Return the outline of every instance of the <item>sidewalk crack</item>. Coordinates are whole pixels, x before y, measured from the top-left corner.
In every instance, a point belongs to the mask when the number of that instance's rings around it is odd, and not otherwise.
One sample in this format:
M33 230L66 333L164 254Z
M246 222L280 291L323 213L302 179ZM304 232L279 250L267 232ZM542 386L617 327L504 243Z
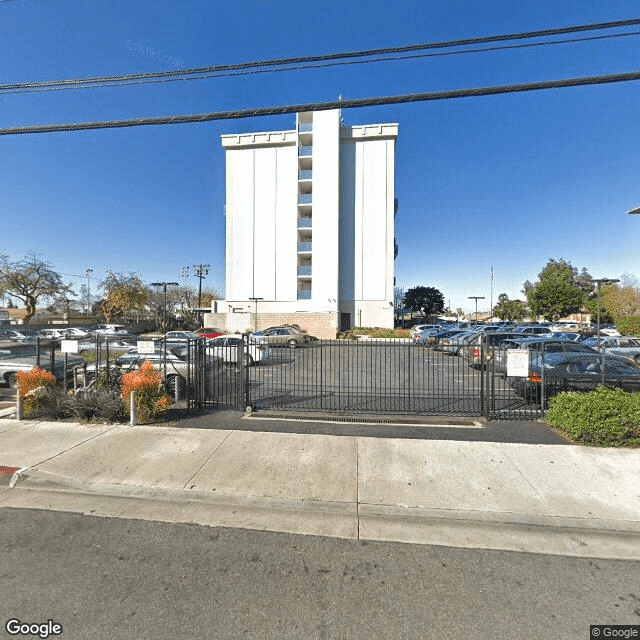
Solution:
M551 516L557 517L557 515L551 507L551 505L546 501L544 497L540 492L529 480L522 472L514 462L508 455L506 451L502 450L503 454L534 492L539 498L548 510Z
M231 435L235 432L232 429L223 440L219 444L214 450L206 459L202 464L188 480L182 488L182 489L186 489L187 487L193 479L208 462L217 452Z

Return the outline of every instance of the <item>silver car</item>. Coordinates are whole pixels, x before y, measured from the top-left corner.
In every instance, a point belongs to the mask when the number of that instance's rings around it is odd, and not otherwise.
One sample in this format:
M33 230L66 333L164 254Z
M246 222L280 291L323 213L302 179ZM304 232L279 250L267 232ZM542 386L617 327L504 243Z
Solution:
M636 364L640 364L640 338L636 337L618 336L601 336L599 343L597 337L591 337L582 343L592 347L603 353L622 356L635 360Z

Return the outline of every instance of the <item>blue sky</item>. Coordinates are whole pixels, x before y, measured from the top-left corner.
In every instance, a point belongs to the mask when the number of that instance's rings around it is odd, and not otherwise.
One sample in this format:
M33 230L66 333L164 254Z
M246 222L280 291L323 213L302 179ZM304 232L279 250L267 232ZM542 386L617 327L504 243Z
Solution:
M342 111L345 124L397 122L396 189L400 204L395 227L399 248L396 282L405 289L420 284L439 288L453 308L475 309L468 296L485 295L487 309L491 293L490 268L494 267L493 296L519 297L524 280L534 281L549 258L564 259L598 277L640 276L640 217L625 216L625 211L640 204L640 82L350 110ZM0 3L0 75L2 83L164 70L283 57L406 45L640 17L640 4L626 0L486 0L417 0L303 3L286 0L239 0L233 3L186 0L13 0ZM293 115L196 124L0 137L0 253L18 259L32 249L65 274L82 274L90 266L99 280L107 270L138 273L146 282L180 280L181 266L207 262L213 267L205 283L224 293L224 158L220 134L293 128ZM0 95L0 126L183 114L384 95L515 83L640 70L640 35L625 38L515 50L139 86ZM79 288L83 279L63 276Z

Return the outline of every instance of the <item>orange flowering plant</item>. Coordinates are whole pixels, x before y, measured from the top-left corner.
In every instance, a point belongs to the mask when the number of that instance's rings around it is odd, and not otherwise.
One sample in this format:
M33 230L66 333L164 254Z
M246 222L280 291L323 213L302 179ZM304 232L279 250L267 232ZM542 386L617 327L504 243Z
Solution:
M154 370L151 362L145 361L141 366L139 370L126 373L122 376L122 397L127 408L130 403L130 396L133 391L137 391L136 405L138 422L152 422L159 413L167 408L172 403L171 399L162 389L162 378L160 373Z
M18 390L20 397L24 399L23 408L24 415L27 416L31 413L37 404L39 399L36 390L49 387L54 387L57 382L53 374L38 367L35 367L29 371L16 372L16 376L18 381Z
M23 397L36 388L50 386L55 386L56 382L55 376L49 372L37 367L35 367L29 371L25 371L17 372L16 375L18 382L19 394Z

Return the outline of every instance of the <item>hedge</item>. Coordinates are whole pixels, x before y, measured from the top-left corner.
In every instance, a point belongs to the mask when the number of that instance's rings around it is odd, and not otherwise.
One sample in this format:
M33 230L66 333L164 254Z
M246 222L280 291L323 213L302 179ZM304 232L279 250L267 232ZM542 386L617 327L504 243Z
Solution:
M588 393L568 392L559 394L550 401L546 419L547 424L562 430L569 434L574 440L592 445L607 446L640 446L640 393L629 393L620 389L612 389L600 387L596 390Z

